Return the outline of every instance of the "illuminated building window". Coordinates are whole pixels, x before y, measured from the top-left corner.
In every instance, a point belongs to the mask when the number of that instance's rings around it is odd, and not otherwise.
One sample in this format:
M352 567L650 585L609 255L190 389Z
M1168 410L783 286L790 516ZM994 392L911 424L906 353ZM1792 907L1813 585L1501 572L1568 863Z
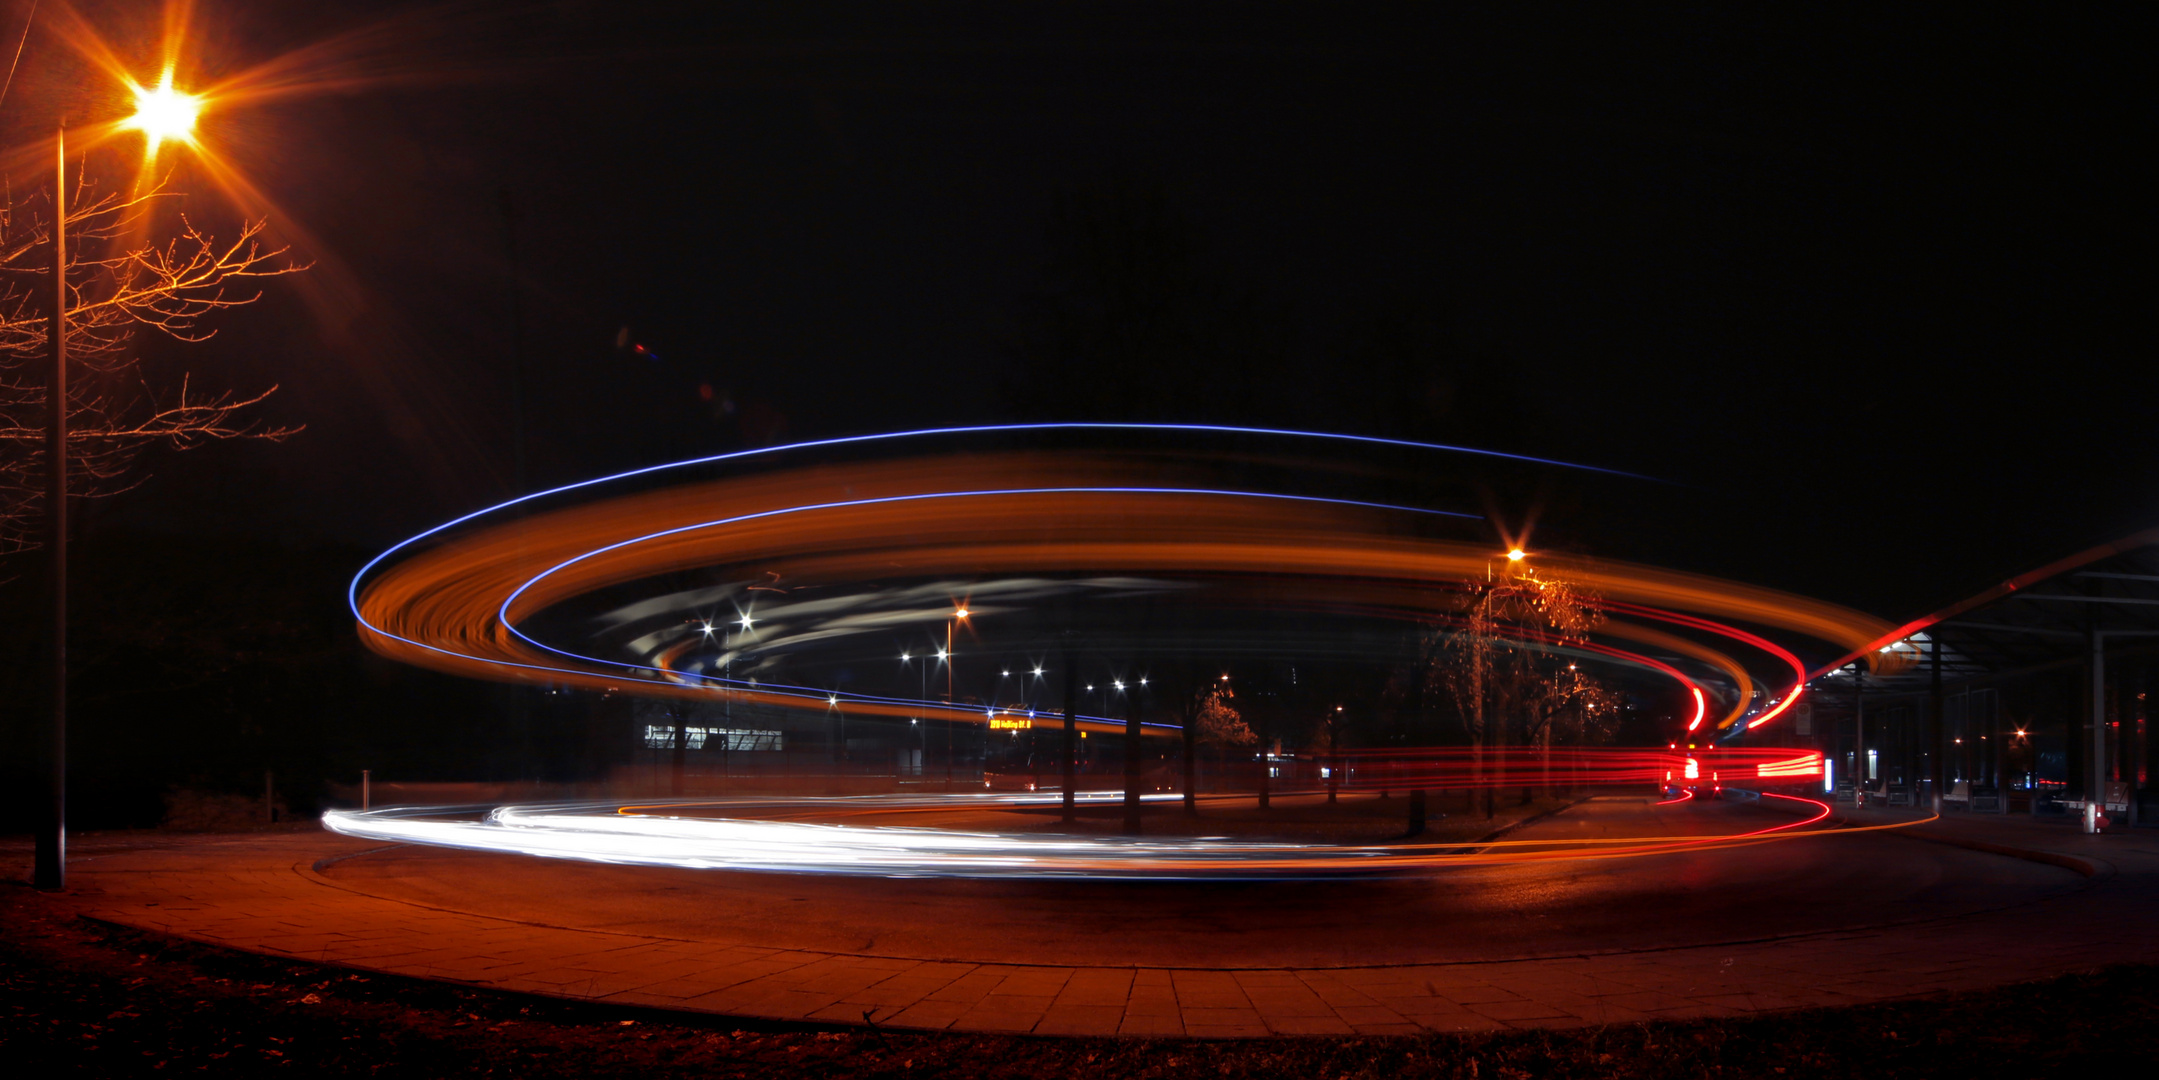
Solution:
M774 730L757 730L702 727L687 727L682 729L686 750L721 749L732 751L779 751L784 749L784 733ZM676 727L646 724L643 737L644 746L649 749L674 750Z

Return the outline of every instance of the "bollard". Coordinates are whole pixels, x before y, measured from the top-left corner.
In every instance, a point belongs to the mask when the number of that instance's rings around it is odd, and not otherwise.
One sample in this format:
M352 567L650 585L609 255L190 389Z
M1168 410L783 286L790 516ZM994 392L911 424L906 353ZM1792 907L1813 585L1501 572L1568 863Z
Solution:
M365 812L370 808L371 796L371 771L363 769L362 774L362 808Z

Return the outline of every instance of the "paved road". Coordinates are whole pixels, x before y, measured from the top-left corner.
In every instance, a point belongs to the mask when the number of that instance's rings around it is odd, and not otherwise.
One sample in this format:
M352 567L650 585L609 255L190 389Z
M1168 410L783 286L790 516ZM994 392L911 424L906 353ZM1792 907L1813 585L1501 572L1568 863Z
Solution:
M2147 834L2090 838L2024 821L1966 818L1924 827L1935 839L2044 852L2085 872L1894 835L1832 836L1713 853L1663 856L1590 866L1496 867L1396 883L1213 886L1018 884L746 877L526 862L512 857L390 850L324 834L270 835L97 852L73 867L77 904L91 916L255 951L529 992L758 1017L979 1030L1215 1036L1482 1029L1616 1022L1855 1002L1996 984L2122 961L2159 960L2159 852ZM1636 804L1589 804L1516 835L1569 835L1632 829L1659 810ZM1701 804L1683 822L1720 828L1766 811Z

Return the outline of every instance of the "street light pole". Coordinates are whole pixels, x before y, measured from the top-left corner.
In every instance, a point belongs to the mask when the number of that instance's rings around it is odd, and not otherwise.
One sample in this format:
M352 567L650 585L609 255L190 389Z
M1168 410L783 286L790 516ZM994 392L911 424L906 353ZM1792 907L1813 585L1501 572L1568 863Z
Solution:
M947 670L947 688L943 700L947 707L944 725L947 735L947 741L945 768L945 785L947 791L951 790L954 778L954 754L953 721L950 715L950 707L952 702L953 669L954 663L952 652L953 630L953 620L948 619L946 644L943 660Z
M45 524L51 621L49 682L50 728L47 801L36 836L34 886L44 890L64 889L67 702L67 579L68 401L65 323L68 260L66 251L65 124L56 133L56 166L53 192L54 304L49 316L48 338L53 360L47 398L47 490Z
M1124 832L1129 835L1139 835L1142 829L1140 788L1142 773L1141 749L1140 684L1136 683L1124 688L1127 695L1124 752Z
M1061 764L1062 821L1068 825L1076 821L1076 767L1075 700L1077 689L1077 675L1072 653L1068 645L1062 657L1065 674L1062 702L1063 710L1062 725Z

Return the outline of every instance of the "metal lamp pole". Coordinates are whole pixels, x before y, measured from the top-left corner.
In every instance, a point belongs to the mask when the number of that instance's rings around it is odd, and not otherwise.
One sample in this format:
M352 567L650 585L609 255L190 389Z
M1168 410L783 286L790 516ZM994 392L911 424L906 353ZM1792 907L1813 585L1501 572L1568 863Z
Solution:
M55 297L47 331L53 360L47 397L47 490L44 538L49 558L47 580L52 618L49 659L50 732L47 800L36 834L34 884L38 889L57 890L65 887L65 801L67 705L67 577L68 403L65 319L67 288L65 161L65 125L57 130L53 232Z
M952 701L952 681L954 661L952 651L952 621L948 619L944 661L947 671L947 686L943 699L948 708L943 722L946 731L945 780L946 790L950 791L954 778L954 749L953 722L949 714Z

